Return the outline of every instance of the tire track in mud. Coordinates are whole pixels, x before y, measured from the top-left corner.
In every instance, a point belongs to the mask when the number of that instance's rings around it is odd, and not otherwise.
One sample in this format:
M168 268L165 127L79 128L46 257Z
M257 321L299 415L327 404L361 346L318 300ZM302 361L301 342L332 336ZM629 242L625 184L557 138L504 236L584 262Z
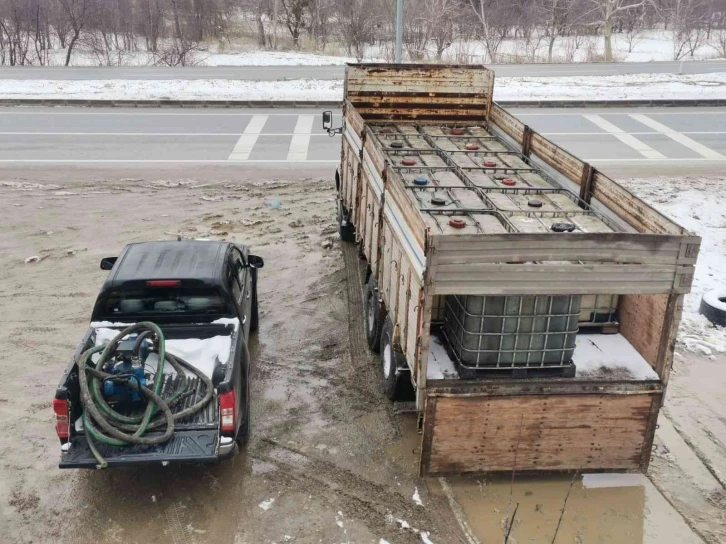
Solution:
M412 534L402 533L396 520L403 520L412 527L428 531L436 524L430 517L432 512L419 507L409 498L402 495L384 484L379 484L333 464L309 455L305 451L269 438L262 438L252 455L254 459L275 465L279 470L267 473L268 478L280 478L297 487L299 491L313 495L325 502L335 511L342 510L346 515L364 523L369 530L379 536L385 536L396 542L420 542L420 538ZM440 533L437 542L444 538Z
M172 540L174 544L195 544L194 539L185 526L183 522L184 512L184 506L179 502L175 502L165 509L164 513L167 525L171 535Z
M362 281L363 276L357 248L355 244L341 241L341 248L344 258L348 299L348 320L350 355L350 365L356 371L355 376L357 382L356 387L365 390L374 397L380 397L382 401L387 402L380 391L377 361L369 348L365 332ZM401 431L393 416L392 405L388 404L383 408L390 424L394 439L401 439Z

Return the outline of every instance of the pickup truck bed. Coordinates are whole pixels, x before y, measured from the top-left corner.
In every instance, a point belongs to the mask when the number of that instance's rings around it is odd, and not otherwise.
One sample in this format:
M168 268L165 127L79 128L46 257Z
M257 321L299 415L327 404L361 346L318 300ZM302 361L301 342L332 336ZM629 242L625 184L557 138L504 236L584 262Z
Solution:
M128 370L121 370L117 379L107 365L136 364L136 371L143 374L147 388L152 389L159 365L157 338L159 328L165 340L166 352L195 368L199 376L185 366L187 393L174 401L173 395L184 384L167 356L157 404L167 406L174 415L196 406L197 411L174 421L174 434L163 443L151 445L130 444L119 446L105 444L103 436L92 439L102 458L110 466L179 462L215 462L233 455L249 434L249 356L246 338L257 327L256 269L263 266L262 259L248 254L247 247L221 242L151 242L127 246L118 259L103 259L102 268L112 269L98 298L89 328L79 345L58 386L53 405L56 416L56 428L62 451L59 468L96 468L101 460L93 454L83 422L84 407L78 362L87 350L108 344L123 330L136 323L142 328L126 336L132 346L139 330L151 335L121 356L117 345L111 356L99 364L100 353L93 354L87 365L98 363L94 376L104 367L101 395L119 417L143 414L148 404L130 395ZM97 419L104 411L94 414L87 402L89 416L100 434L110 438L108 431L102 432ZM165 436L165 425L147 430L145 438ZM206 405L198 406L209 396L206 379L211 380L212 394ZM131 438L128 428L119 428L120 422L113 425ZM140 322L156 323L153 330ZM113 383L110 393L104 388Z

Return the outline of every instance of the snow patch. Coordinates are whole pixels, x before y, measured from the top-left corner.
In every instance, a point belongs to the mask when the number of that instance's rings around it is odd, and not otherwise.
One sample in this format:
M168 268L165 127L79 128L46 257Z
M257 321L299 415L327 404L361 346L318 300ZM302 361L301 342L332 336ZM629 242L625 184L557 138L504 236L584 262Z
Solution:
M275 500L275 498L271 498L267 500L262 502L257 506L260 508L264 511L265 511L269 510L272 506Z
M413 494L412 499L418 506L423 506L423 504L420 497L419 492L417 487L416 486Z
M343 81L304 78L284 81L255 81L208 79L192 80L21 80L7 79L0 81L0 99L28 98L44 99L143 100L212 100L343 101ZM726 73L690 75L666 74L632 74L592 77L497 77L494 96L496 100L541 101L564 100L595 100L712 99L723 98L726 84Z

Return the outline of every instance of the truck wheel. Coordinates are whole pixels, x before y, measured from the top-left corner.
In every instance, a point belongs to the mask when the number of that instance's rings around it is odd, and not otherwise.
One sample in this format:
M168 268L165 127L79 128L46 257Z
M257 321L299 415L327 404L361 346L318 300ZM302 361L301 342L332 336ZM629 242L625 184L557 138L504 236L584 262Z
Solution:
M383 391L387 398L393 401L397 400L398 380L398 370L402 365L404 361L404 355L394 342L393 337L394 331L394 327L390 317L387 317L382 330L380 344L381 348L380 353L382 384Z
M704 294L700 306L700 313L702 314L715 325L722 326L726 326L726 291L719 291L715 290Z
M348 220L345 226L342 225L345 215L345 211L341 201L338 198L337 213L337 220L339 233L342 241L349 242L355 242L355 228Z
M250 328L250 332L258 331L259 319L258 296L257 281L258 272L257 269L252 269L251 274L252 272L252 296L251 309Z
M366 294L365 309L365 316L366 334L369 347L377 354L380 350L380 340L385 318L385 312L382 305L379 301L378 292L374 276L371 274L368 281Z

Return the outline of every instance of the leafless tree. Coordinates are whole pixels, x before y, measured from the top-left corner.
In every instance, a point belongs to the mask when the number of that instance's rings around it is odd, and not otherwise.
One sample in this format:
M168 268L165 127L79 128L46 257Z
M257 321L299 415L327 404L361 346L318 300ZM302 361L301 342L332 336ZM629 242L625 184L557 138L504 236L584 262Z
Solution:
M340 32L341 38L346 46L349 54L354 55L359 61L363 58L365 46L373 41L374 32L377 21L375 13L369 7L367 0L342 0L338 2L336 13L340 28Z
M587 0L590 8L587 14L588 17L592 19L592 24L599 28L604 40L604 53L606 61L613 61L612 44L612 38L614 26L618 17L629 11L639 9L645 5L645 0Z
M65 65L69 66L74 47L78 41L95 12L95 0L58 0L66 14L71 30L71 38L67 50Z
M307 12L308 7L311 0L280 0L280 4L282 8L280 15L282 22L287 28L291 35L294 47L299 49L301 31L305 29L308 23Z
M498 54L499 49L510 28L510 22L508 12L511 5L505 0L467 0L469 7L479 23L479 36L486 49L488 57L490 62L497 62Z

